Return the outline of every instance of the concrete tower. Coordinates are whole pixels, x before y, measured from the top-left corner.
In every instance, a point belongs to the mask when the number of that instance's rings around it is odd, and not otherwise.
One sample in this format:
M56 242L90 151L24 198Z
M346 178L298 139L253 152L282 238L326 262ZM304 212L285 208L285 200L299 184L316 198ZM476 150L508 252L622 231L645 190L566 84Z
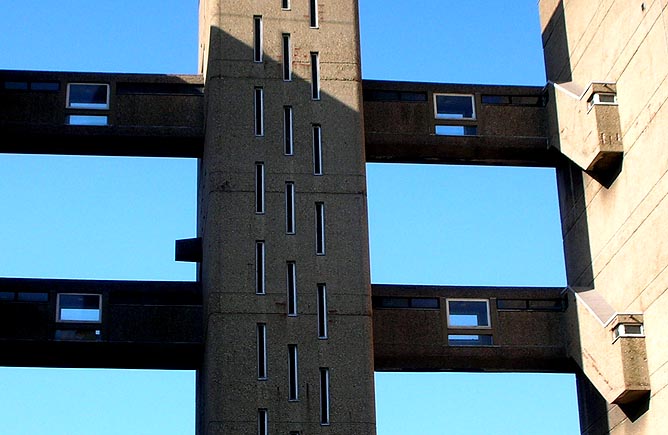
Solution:
M239 2L224 0L200 1L200 68L206 79L205 141L200 170L199 229L204 255L200 271L204 298L205 354L198 382L199 434L319 434L375 434L372 342L364 154L362 131L358 9L356 0L343 0L321 4L316 0L305 1Z

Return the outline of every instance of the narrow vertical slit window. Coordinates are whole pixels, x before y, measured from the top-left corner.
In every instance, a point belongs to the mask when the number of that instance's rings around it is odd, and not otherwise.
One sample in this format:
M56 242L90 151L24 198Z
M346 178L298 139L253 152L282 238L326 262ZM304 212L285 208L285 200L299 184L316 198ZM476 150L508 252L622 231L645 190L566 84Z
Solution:
M289 382L289 401L296 401L299 399L298 394L298 350L297 345L291 343L288 347L288 360Z
M254 16L254 62L263 62L263 31L262 16Z
M267 346L266 323L257 323L257 368L258 368L257 372L258 380L267 380Z
M309 0L310 27L313 28L317 28L319 27L318 16L318 0Z
M310 52L311 68L311 75L312 81L311 86L312 96L311 94L313 100L320 100L320 78L319 55L317 52Z
M322 146L322 133L320 125L313 125L312 128L313 152L314 175L323 175L322 162L323 153Z
M265 214L265 196L264 163L260 162L256 162L255 167L256 171L255 184L255 214Z
M290 1L291 0L282 0L282 6L281 6L283 10L289 10L291 8Z
M286 219L286 234L295 234L295 188L293 182L286 182L285 195Z
M315 224L316 228L316 255L325 255L325 208L324 203L320 202L316 202L316 220Z
M317 286L317 309L318 331L318 339L328 339L328 329L327 306L327 291L325 283L318 283Z
M297 316L297 287L296 264L294 261L288 261L287 264L287 286L288 308L288 316Z
M293 124L293 110L292 106L284 106L284 155L294 155L294 147Z
M268 430L268 410L263 408L259 408L261 409L258 409L258 435L268 435L269 431Z
M263 87L255 87L254 92L254 106L255 128L255 136L264 136L264 108Z
M329 369L320 367L320 421L321 425L330 425L330 393L329 389L330 385L330 376Z
M256 294L262 294L262 295L266 293L265 286L265 241L256 241L255 250L255 257L256 264L255 268L256 274Z
M291 53L290 38L290 34L286 33L282 34L283 46L283 81L290 81L292 78L292 68Z

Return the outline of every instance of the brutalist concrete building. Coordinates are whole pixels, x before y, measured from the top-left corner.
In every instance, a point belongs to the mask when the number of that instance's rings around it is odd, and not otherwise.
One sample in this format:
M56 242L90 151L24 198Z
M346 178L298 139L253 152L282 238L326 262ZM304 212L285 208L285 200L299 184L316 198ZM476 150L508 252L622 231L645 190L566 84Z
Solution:
M192 157L199 159L198 238L176 241L176 260L198 262L197 283L0 279L0 364L21 366L189 368L198 370L198 434L375 434L374 371L532 371L577 373L582 434L661 434L668 426L667 367L668 253L668 155L663 144L668 124L668 39L666 9L662 1L540 0L540 9L548 82L545 87L530 87L365 81L361 79L357 1L275 0L255 3L200 0L199 75L182 76L21 71L0 71L0 148L1 152ZM365 170L365 162L476 164L554 167L557 174L568 288L521 288L384 285L370 283Z

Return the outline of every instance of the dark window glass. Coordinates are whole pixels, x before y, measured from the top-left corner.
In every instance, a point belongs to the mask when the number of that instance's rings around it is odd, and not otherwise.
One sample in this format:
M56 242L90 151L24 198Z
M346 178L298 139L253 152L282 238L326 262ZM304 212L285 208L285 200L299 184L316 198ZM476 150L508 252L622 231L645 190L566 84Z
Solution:
M490 327L489 312L489 306L487 301L483 300L448 300L448 326L451 328L463 328Z
M506 105L511 103L510 98L509 96L499 95L483 95L482 98L482 102L483 104L494 105Z
M318 337L325 340L328 336L327 301L327 297L326 284L317 284L318 324Z
M254 16L254 62L262 62L263 58L262 29L262 16Z
M256 192L255 207L255 211L257 214L261 214L265 213L265 196L264 173L264 164L259 162L256 165L255 194Z
M263 116L264 118L263 107L263 88L257 86L254 91L254 101L255 123L255 136L264 136Z
M410 304L411 308L434 309L438 309L440 306L438 298L410 298Z
M317 28L318 26L318 5L317 0L309 0L310 27L313 28Z
M58 294L57 302L58 308L58 322L101 322L101 295L89 294Z
M15 293L13 292L0 292L0 301L13 301L15 298Z
M491 335L474 335L456 334L448 335L448 346L489 346L493 344Z
M294 139L293 138L293 110L291 106L284 106L284 151L285 155L293 155L294 151L293 146Z
M268 435L268 413L267 409L258 409L258 435Z
M23 292L19 292L17 300L25 302L48 302L49 297L48 293L41 293Z
M34 91L51 92L56 92L60 90L60 82L30 82L30 89Z
M255 254L256 258L256 294L265 294L265 246L264 241L256 241L256 250Z
M28 83L26 82L11 81L7 81L5 82L4 83L4 88L7 90L27 90L28 88Z
M315 100L320 100L320 77L319 58L319 54L316 52L311 52L310 56L311 62L311 71L312 83L311 81L312 99Z
M297 279L296 274L296 262L287 262L287 285L288 307L288 315L295 316L297 315L297 290L296 283Z
M324 203L316 203L316 255L325 255L325 214Z
M288 399L292 401L298 400L298 352L297 345L292 344L288 346L288 357L289 379L289 395Z
M323 161L322 136L321 126L317 125L313 125L312 133L313 145L313 153L314 175L322 175L323 171L322 167Z
M563 308L563 304L562 300L558 299L556 300L529 300L528 302L530 310L545 311L561 311Z
M82 84L70 83L68 86L68 102L67 107L72 108L97 109L107 109L109 106L109 102L108 98L109 94L109 85L105 84Z
M257 355L258 379L263 380L267 378L267 349L266 328L266 324L262 323L258 323L256 332L257 334Z
M498 299L497 302L497 309L502 310L527 310L527 300L506 300Z
M434 94L436 108L435 113L436 118L447 119L475 119L475 114L473 96L471 95Z
M283 80L290 81L292 77L292 71L290 40L290 34L282 34L283 46L282 54L283 58Z
M286 185L285 195L286 209L286 234L295 234L295 192L294 183L288 182Z

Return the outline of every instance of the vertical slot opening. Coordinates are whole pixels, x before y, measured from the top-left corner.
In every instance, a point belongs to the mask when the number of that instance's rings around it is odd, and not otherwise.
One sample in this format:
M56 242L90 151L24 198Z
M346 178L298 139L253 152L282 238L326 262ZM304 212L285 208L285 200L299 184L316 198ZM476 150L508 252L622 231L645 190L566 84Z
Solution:
M254 62L263 62L263 35L262 16L254 16Z
M265 241L256 241L255 252L255 257L256 266L255 264L256 278L256 294L265 294Z
M293 182L286 182L285 195L286 219L286 234L295 234L295 228L296 224L295 219L295 188Z
M309 0L310 5L309 9L310 19L310 27L313 28L318 28L319 24L318 19L318 5L317 0Z
M318 338L323 339L328 339L328 330L327 307L327 291L325 283L321 283L317 285L317 306L318 334Z
M264 163L260 162L256 162L255 193L255 214L265 214L265 192L264 169Z
M296 283L297 279L296 274L296 264L294 261L287 262L287 286L288 308L288 316L297 316L297 290Z
M289 401L298 401L298 350L297 345L291 343L288 347L288 358L289 380Z
M320 77L319 58L319 54L316 52L310 52L311 68L311 75L312 79L311 86L312 95L311 96L313 100L320 100Z
M267 380L267 348L266 323L258 323L256 332L257 336L257 368L258 366L257 375L259 380Z
M294 147L293 124L293 110L292 106L284 106L284 155L294 155Z
M255 130L255 136L264 136L264 125L263 120L264 116L263 99L263 87L256 87L254 90L254 98Z
M259 408L261 409L258 409L258 435L268 435L268 410L263 408Z
M330 425L330 400L329 383L330 379L329 369L320 367L320 421L321 425Z
M317 202L316 205L316 255L325 255L325 207L323 202Z
M292 78L292 71L290 39L290 34L284 33L282 35L283 47L282 51L283 55L283 81L290 81Z
M322 142L321 125L312 125L313 153L314 175L323 175L322 163Z

